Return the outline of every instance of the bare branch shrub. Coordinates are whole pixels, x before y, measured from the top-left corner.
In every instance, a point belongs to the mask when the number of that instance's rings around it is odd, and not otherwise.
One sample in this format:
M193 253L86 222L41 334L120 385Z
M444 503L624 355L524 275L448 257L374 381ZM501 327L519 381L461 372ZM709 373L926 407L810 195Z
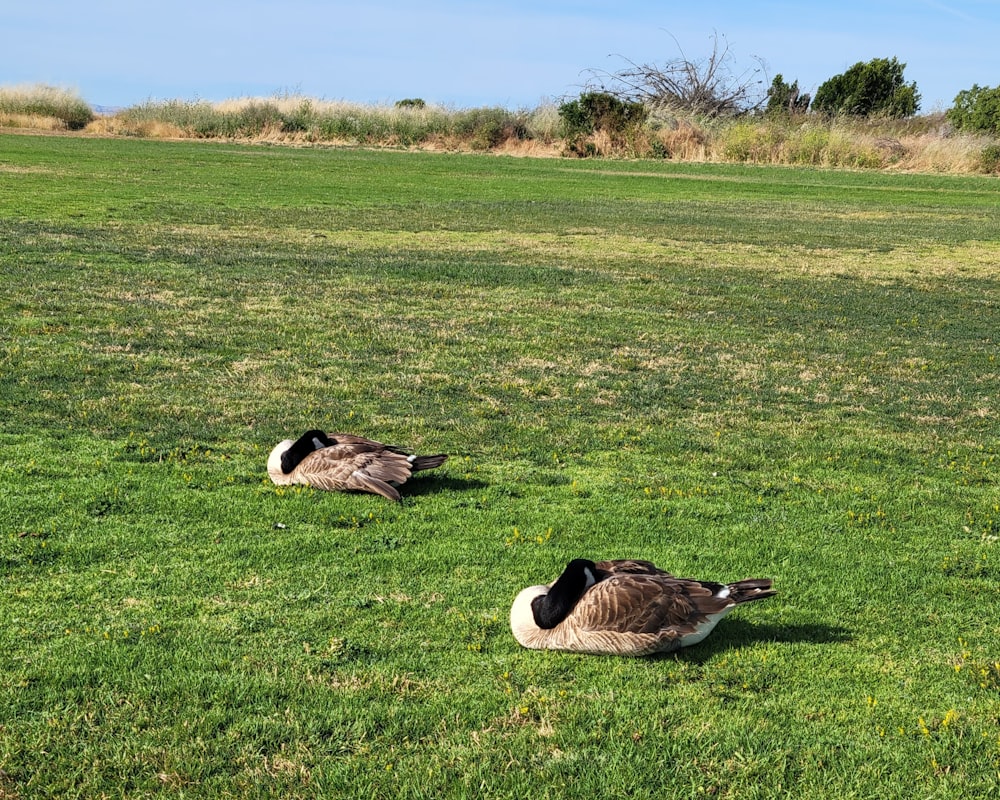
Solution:
M716 33L712 37L712 49L709 55L700 59L688 58L676 38L671 35L680 53L679 57L663 63L639 63L619 55L627 63L625 68L613 73L594 69L587 70L590 76L587 86L589 90L606 92L627 101L640 102L654 110L664 110L711 118L737 115L758 109L767 101L762 75L766 72L761 58L753 57L756 66L744 69L738 65L727 41Z

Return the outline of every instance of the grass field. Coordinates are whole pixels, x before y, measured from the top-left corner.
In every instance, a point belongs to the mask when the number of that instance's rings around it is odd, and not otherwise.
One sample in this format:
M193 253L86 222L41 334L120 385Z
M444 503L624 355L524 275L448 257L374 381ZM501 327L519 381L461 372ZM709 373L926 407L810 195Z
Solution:
M1000 328L1000 219L996 179L619 161L602 162L0 134L0 571L0 798L283 797L987 798L1000 790L1000 512L997 332ZM551 579L574 557L645 557L678 574L718 580L772 576L780 595L732 614L703 645L670 658L629 660L521 650L510 635L506 613L519 588ZM453 456L445 467L407 483L404 502L271 486L263 465L274 442L318 425Z

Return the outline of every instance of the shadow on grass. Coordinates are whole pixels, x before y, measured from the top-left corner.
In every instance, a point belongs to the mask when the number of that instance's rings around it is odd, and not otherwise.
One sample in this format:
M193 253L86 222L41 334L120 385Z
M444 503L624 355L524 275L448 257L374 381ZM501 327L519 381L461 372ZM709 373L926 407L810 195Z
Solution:
M673 653L667 653L653 658L668 658L680 656L686 660L698 663L705 661L722 651L750 645L756 642L835 644L852 641L853 636L850 630L843 626L818 623L769 625L753 623L735 619L726 619L702 644Z
M403 498L420 496L428 494L451 491L458 492L481 491L489 485L482 480L458 478L449 476L440 476L428 475L411 478L400 490Z

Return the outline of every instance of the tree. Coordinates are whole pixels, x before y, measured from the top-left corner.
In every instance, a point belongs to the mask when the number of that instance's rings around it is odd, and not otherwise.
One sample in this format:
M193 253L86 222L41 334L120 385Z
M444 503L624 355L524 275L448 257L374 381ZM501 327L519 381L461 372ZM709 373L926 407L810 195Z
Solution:
M764 71L761 61L755 58L757 68L740 70L727 42L720 45L719 35L714 33L712 52L707 57L697 60L688 59L679 45L680 57L661 64L639 63L626 59L627 67L614 73L589 69L591 79L587 89L611 94L624 101L641 103L650 108L684 112L707 117L730 116L759 108L767 97L760 89L762 82L758 76Z
M974 83L971 89L961 91L956 97L952 108L946 112L946 118L959 130L1000 134L1000 88L981 87Z
M903 77L904 65L894 57L890 59L877 58L867 62L858 62L842 74L832 77L819 87L812 104L813 110L833 115L842 114L861 116L885 116L891 118L901 118L913 115L919 107L919 96L915 83L905 84Z
M768 115L803 113L808 110L811 98L808 93L800 93L797 80L790 85L785 82L782 75L778 73L773 80L770 88L767 93L767 105L765 111Z

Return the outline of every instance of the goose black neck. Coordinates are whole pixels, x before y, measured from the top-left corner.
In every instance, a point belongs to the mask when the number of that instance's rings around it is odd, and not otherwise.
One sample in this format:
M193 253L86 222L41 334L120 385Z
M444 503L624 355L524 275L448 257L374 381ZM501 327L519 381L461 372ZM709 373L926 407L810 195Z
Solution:
M575 559L569 563L564 571L545 595L539 596L532 601L532 610L534 619L539 628L550 629L562 622L570 613L585 591L596 582L595 574L596 566L594 562L584 559Z
M316 450L335 444L322 430L309 430L301 436L282 454L281 459L282 473L287 474L292 472L301 462L307 456Z

